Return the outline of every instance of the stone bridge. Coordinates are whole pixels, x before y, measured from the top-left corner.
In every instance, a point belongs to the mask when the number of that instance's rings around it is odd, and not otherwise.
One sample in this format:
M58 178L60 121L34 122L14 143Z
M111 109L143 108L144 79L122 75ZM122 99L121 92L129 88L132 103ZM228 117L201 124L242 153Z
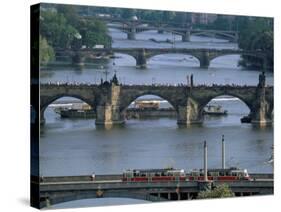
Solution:
M238 42L238 31L213 30L197 29L192 29L191 24L187 24L187 26L178 27L174 27L171 25L179 24L174 22L159 22L143 20L133 20L114 17L95 17L109 23L117 23L121 25L117 26L110 26L111 28L115 28L119 29L127 34L127 38L130 40L136 40L136 33L145 31L150 30L157 30L161 33L165 31L166 32L170 32L174 34L181 35L183 42L190 42L190 35L199 35L215 37L216 36L225 38L233 42ZM93 17L82 17L91 20Z
M266 70L267 63L266 58L266 53L261 51L248 51L236 49L201 49L171 48L109 48L109 49L106 48L102 49L83 49L76 51L63 49L55 51L60 54L64 54L72 56L74 64L83 64L85 58L89 57L89 58L95 55L100 54L109 54L120 53L129 55L136 59L136 66L141 68L145 68L147 64L147 60L148 60L154 56L164 54L183 54L190 55L196 58L199 62L201 68L208 68L210 64L211 60L221 56L230 55L245 55L258 58L262 60L264 65L264 70Z
M150 30L156 30L159 32L168 32L179 35L182 37L182 41L185 42L190 42L190 37L191 35L215 37L224 38L228 39L229 41L237 43L238 39L238 32L234 31L216 30L205 30L185 28L173 27L152 26L145 26L123 25L121 26L110 26L110 28L113 28L118 29L122 31L127 34L127 39L132 40L136 40L136 33L137 33Z
M48 105L57 99L64 97L74 97L80 99L93 107L97 115L96 122L97 125L110 126L118 124L123 124L125 121L125 112L127 107L137 98L144 95L156 95L168 101L175 109L177 113L177 123L180 125L187 125L201 123L203 119L203 109L209 101L218 96L224 95L228 95L236 97L243 101L248 107L250 111L250 115L253 123L261 125L272 124L273 98L273 87L269 87L265 86L265 76L260 74L259 84L256 86L219 85L208 86L204 85L193 86L193 78L190 85L180 85L176 86L168 85L120 85L115 74L111 82L105 82L99 85L73 84L41 84L40 89L40 111L41 123L44 123L44 112Z

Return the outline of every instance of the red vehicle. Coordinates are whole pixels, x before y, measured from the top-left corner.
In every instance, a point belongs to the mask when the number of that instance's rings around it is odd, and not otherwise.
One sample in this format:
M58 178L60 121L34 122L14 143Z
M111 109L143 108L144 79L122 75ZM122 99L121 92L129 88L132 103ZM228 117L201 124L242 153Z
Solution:
M184 181L204 181L204 172L202 169L198 170L193 170L189 173L185 173L184 169L177 169L170 168L166 169L148 169L128 170L124 171L122 179L123 182L149 182ZM209 169L207 173L208 175L208 180L215 181L232 181L247 180L251 180L251 179L246 169L240 169L234 167L226 169Z
M131 170L127 170L123 172L123 174L122 181L129 182L153 182L172 181L185 181L186 177L185 173L183 169L178 169L168 168L166 169L147 169Z
M208 169L207 173L208 177L208 180L215 181L230 181L247 180L251 180L251 179L246 169L241 169L234 167L230 167L232 168L224 169ZM202 169L198 170L193 170L187 175L187 179L190 181L203 181L204 179L204 170Z

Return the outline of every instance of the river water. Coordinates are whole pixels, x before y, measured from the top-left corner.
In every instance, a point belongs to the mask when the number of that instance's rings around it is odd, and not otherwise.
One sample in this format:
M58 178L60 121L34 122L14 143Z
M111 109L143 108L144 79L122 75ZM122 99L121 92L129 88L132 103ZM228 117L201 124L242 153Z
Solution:
M44 176L81 175L88 175L94 172L98 174L120 174L125 169L152 168L162 168L170 166L187 170L203 167L203 141L206 140L208 145L208 164L210 168L221 167L221 136L225 135L226 147L226 165L244 168L251 172L273 172L273 167L267 162L271 155L271 148L273 144L273 127L260 128L247 124L240 124L240 118L249 113L248 107L237 98L230 98L220 97L211 101L213 103L222 105L224 109L228 110L228 115L221 117L205 117L202 125L185 128L179 128L175 119L166 118L137 120L127 120L125 126L108 130L96 129L95 120L91 119L62 119L49 106L45 112L46 124L41 128L40 145L40 174ZM109 72L108 78L116 72L120 82L128 84L149 84L154 83L169 84L186 83L186 75L194 74L194 84L225 84L256 85L261 70L253 70L243 69L237 66L240 57L236 55L223 56L212 61L209 69L201 69L197 60L188 55L170 54L155 56L149 60L147 69L136 69L134 58L127 55L117 54L117 58L109 60L102 60L94 64L86 65L84 69L80 70L70 66L53 66L48 70L41 71L41 82L72 82L95 83L99 82L101 77L105 78L105 70ZM159 34L155 31L150 31L137 34L137 41L124 40L126 35L117 30L112 29L110 32L114 38L113 47L128 47L165 48L169 47L180 48L237 48L237 44L213 38L191 36L191 43L180 43L180 37L167 33ZM54 207L66 207L132 203L136 203L140 201L125 199L106 200L84 200L61 204ZM156 43L149 41L150 37L163 42L167 39L173 39L177 42L173 46L167 43ZM273 85L273 73L266 72L267 84Z

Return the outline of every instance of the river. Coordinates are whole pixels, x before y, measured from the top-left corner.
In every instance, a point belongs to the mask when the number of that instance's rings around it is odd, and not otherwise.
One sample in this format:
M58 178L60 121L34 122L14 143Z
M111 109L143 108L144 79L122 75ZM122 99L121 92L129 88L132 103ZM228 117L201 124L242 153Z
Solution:
M170 166L187 170L203 167L203 141L206 140L208 145L208 163L210 168L221 167L221 136L225 135L226 147L226 165L244 168L251 172L260 172L273 173L273 168L267 161L271 155L271 148L273 144L273 127L260 128L247 124L240 124L240 118L249 113L248 107L237 98L224 98L213 99L212 103L220 104L228 111L228 115L221 117L205 117L202 125L183 128L179 128L175 119L166 118L137 120L127 120L125 126L108 130L96 129L95 120L91 119L62 119L49 106L45 112L46 124L41 128L40 145L40 174L44 176L81 175L88 175L94 172L98 174L119 174L125 169L152 168L162 168ZM41 82L70 82L99 83L102 76L105 80L105 70L109 72L107 77L110 78L116 72L121 83L130 84L149 84L154 83L169 84L186 83L186 75L194 74L194 84L222 84L257 85L260 70L248 70L237 66L240 57L236 55L221 56L211 62L209 69L203 69L199 67L199 62L194 58L188 55L172 54L159 55L149 59L147 69L136 69L135 60L130 56L117 53L117 58L108 60L102 60L95 64L86 65L83 70L68 66L53 66L48 70L41 71ZM159 34L155 31L148 31L137 34L138 41L132 41L124 40L125 34L117 30L111 29L110 32L113 37L113 47L130 47L163 48L172 47L169 43L155 43L148 40L152 38L163 41L173 38L177 42L172 46L176 48L229 48L238 49L237 45L220 39L191 36L191 42L187 43L180 42L180 37L167 33ZM54 207L65 207L117 204L136 203L140 201L124 199L116 200L110 199L106 200L82 200L71 203L60 204ZM266 71L267 85L273 85L273 74Z

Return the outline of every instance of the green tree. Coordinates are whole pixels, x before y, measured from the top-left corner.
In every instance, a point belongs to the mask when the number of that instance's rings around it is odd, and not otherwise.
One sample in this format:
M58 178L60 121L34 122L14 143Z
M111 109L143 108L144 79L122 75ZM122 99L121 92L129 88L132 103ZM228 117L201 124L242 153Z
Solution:
M238 43L240 48L246 50L260 51L264 51L266 54L267 65L270 67L273 67L273 23L272 19L266 18L259 18L257 17L253 18L245 17L238 20L239 30L239 39ZM250 67L263 68L263 59L247 56L243 56L240 64L245 67L249 66Z
M69 48L70 45L74 38L75 34L79 33L78 32L73 26L69 24L63 14L57 13L59 12L53 11L48 10L46 11L42 11L41 13L41 17L40 34L47 39L48 43L52 46L54 47Z
M136 10L134 9L123 9L121 15L121 17L125 19L129 19L133 17L135 14L136 16Z
M78 23L79 25L78 19L79 21L78 10L78 6L70 5L62 5L58 4L56 8L58 13L63 15L67 21L67 23L73 26L73 27L77 27Z
M229 185L223 184L217 186L212 190L208 190L199 192L198 197L196 198L200 199L215 198L217 198L234 197L235 195L228 186Z
M212 22L212 28L218 30L231 30L232 22L228 16L220 15L219 14L217 18L214 22L213 24Z
M40 35L39 38L39 60L40 64L43 64L48 62L53 59L55 54L54 55L54 51L52 47L48 44L47 40Z
M101 21L97 20L93 20L89 21L90 20L81 19L79 23L80 23L78 29L80 33L82 36L82 41L83 45L85 45L90 48L96 45L96 44L103 45L107 47L110 47L111 41L111 39L109 35L108 36L108 31L106 25Z

